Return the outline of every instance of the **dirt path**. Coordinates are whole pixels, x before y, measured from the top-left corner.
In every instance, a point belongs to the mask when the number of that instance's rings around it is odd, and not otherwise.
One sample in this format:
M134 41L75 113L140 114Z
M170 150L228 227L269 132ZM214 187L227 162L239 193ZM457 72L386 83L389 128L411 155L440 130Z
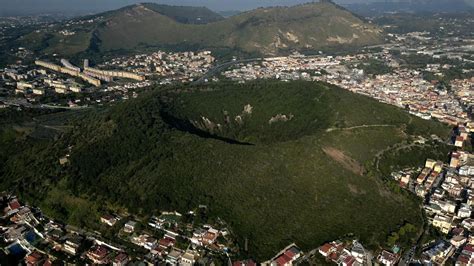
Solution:
M346 169L358 175L362 176L365 170L363 166L358 162L345 154L341 151L335 148L331 147L324 147L323 150L327 155L336 161L340 164Z
M394 152L404 149L414 147L422 147L426 145L427 144L421 144L413 142L414 143L398 143L385 149L378 152L375 156L375 167L376 171L379 171L379 166L380 160L384 153L391 151Z
M342 128L330 128L326 129L326 132L329 132L337 130L350 130L362 128L367 128L384 127L397 127L396 125L384 124L378 124L374 125L362 125L350 127Z

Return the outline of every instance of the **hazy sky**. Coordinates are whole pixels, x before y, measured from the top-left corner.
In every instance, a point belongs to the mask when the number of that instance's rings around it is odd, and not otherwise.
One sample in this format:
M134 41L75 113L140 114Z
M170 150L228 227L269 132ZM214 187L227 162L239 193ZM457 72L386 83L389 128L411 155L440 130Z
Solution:
M67 12L70 14L80 14L98 12L115 9L121 7L135 3L142 2L154 2L166 4L179 5L206 6L216 11L237 10L246 10L264 6L287 5L293 5L312 1L310 0L0 0L0 16L15 15L23 15L43 13L56 13ZM420 1L418 0L333 0L340 4L377 2L390 1ZM474 3L474 0L464 0L469 2Z
M131 4L141 2L156 2L165 4L178 5L206 6L216 11L229 10L246 10L262 6L285 5L291 5L308 2L312 0L0 0L0 16L15 14L50 13L68 11L72 13L97 12L114 9ZM375 0L336 0L335 2L342 4L356 2L367 2Z

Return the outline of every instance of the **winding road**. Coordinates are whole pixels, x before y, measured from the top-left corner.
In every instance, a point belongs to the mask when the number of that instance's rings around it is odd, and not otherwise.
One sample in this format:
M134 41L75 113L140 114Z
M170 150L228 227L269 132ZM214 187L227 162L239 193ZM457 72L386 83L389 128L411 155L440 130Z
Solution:
M216 74L229 67L236 64L250 62L257 61L261 61L264 59L262 58L251 58L249 59L233 60L217 65L211 69L206 73L198 79L195 81L191 83L194 85L198 85L203 83L207 79L208 79Z
M397 127L397 125L383 124L376 124L372 125L362 125L350 127L342 128L330 128L326 129L326 132L330 132L338 130L350 130L362 128L367 128L384 127Z

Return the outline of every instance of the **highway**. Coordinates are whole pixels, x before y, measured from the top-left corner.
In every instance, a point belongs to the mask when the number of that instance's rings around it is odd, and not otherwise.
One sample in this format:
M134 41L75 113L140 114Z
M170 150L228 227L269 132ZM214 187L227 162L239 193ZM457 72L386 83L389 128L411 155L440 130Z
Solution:
M201 77L192 83L194 85L198 85L204 83L206 79L208 79L220 72L235 64L251 62L257 61L261 61L264 59L262 58L252 58L248 59L234 60L223 63L216 66L211 69Z
M33 104L22 98L12 98L8 99L6 98L0 97L0 101L1 101L8 105L22 107L30 108L49 109L59 109L72 110L76 110L89 108L91 107L86 106L72 107L47 104Z

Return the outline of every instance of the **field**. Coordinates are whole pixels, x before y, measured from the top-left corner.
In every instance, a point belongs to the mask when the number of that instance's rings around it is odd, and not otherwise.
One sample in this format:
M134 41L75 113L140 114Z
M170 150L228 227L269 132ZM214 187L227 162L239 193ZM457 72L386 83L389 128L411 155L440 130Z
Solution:
M35 143L31 141L7 159L3 167L1 188L7 189L15 186L23 196L40 205L43 209L67 222L92 227L98 223L97 216L111 206L118 206L138 215L147 216L161 210L176 210L184 212L201 204L207 205L213 217L220 217L229 223L241 244L248 239L248 250L241 249L241 255L263 260L269 258L288 243L295 242L305 250L313 249L326 241L353 234L370 248L385 244L388 234L407 222L417 227L421 225L419 202L405 193L392 189L385 177L373 167L375 156L380 152L402 142L410 142L415 136L436 134L443 138L448 136L449 128L433 121L425 121L411 116L401 110L326 84L306 82L285 83L269 81L242 85L221 83L200 87L182 87L156 91L137 99L108 108L86 111L79 119L63 120L71 128L56 141ZM70 166L60 167L58 161L70 149ZM399 162L401 168L404 163L396 158L384 158L383 162ZM414 150L405 152L420 155Z

